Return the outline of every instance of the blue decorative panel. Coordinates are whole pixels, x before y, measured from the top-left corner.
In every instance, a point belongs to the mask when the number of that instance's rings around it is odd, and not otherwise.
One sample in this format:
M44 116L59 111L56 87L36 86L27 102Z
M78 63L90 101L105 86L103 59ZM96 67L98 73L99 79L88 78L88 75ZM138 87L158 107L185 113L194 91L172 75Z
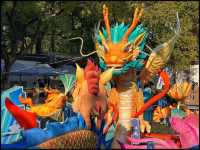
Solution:
M20 103L18 97L21 95L25 97L26 97L26 93L23 91L23 87L21 86L15 86L2 92L1 97L1 136L1 144L9 144L18 141L20 138L21 140L20 129L19 125L14 118L8 111L5 106L5 98L7 97L15 104L19 107L23 109L24 109L24 105L20 105L22 104Z
M140 123L139 119L135 118L133 118L132 121L132 133L131 137L139 139L137 138L140 138Z

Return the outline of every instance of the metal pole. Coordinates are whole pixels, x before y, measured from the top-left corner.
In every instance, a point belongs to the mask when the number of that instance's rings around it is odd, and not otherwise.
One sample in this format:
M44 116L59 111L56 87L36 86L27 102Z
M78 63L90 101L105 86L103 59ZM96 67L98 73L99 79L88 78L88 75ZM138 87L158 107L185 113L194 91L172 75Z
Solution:
M20 72L20 83L22 86L22 77L21 79L22 75Z

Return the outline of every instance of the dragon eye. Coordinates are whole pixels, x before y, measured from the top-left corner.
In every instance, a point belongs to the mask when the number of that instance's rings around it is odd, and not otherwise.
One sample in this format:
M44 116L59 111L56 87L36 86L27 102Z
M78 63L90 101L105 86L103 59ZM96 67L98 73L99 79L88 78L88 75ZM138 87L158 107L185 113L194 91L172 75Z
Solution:
M124 52L128 52L132 50L133 47L132 44L128 44L126 47L125 45Z
M103 45L99 45L99 47L102 51L107 52L108 52L108 48L107 47Z
M105 52L108 52L108 47L107 46L103 46Z
M103 41L102 46L104 51L107 52L109 51L109 49L108 45L104 42Z

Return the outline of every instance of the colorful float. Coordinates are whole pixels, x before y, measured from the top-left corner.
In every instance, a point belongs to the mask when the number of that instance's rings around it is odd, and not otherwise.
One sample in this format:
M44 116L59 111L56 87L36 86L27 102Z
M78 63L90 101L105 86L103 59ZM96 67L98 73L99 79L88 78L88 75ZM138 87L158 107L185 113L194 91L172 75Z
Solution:
M18 138L14 137L16 140L10 140L3 135L3 140L1 140L2 147L7 148L28 148L51 149L72 148L76 149L83 148L94 148L110 149L114 148L135 149L158 149L162 148L169 149L180 149L199 148L199 118L197 114L186 108L182 108L181 104L191 91L191 84L187 82L183 83L170 84L170 75L164 68L171 55L175 42L179 35L180 31L180 23L177 13L177 22L173 37L166 42L154 48L150 48L146 44L148 33L147 29L142 25L140 19L143 13L143 9L136 8L133 17L133 22L129 25L120 22L110 26L108 9L104 4L103 9L103 15L105 26L101 31L98 27L95 31L95 39L96 51L90 54L97 53L99 60L99 64L95 64L91 59L88 59L87 64L83 69L76 63L76 76L69 78L67 74L59 78L65 86L65 93L55 89L44 89L48 95L44 104L33 104L32 99L23 94L16 94L17 98L4 94L0 97L3 103L2 110L4 115L9 115L16 120L18 127L17 131L12 133L6 133L10 135L17 134ZM159 78L159 87L161 87L157 93L151 93L151 90L143 90L154 77ZM152 122L162 125L164 119L166 125L171 131L171 133L163 133L155 132L155 128ZM163 107L156 104L166 96L174 102L169 102L167 106ZM150 107L153 111L152 116L153 120L145 120L144 114ZM3 132L8 132L10 123L6 125L2 123ZM73 100L72 103L68 102L68 96L72 96ZM145 46L150 49L151 53L145 52ZM40 123L45 119L45 125L43 128ZM1 119L6 117L1 115Z

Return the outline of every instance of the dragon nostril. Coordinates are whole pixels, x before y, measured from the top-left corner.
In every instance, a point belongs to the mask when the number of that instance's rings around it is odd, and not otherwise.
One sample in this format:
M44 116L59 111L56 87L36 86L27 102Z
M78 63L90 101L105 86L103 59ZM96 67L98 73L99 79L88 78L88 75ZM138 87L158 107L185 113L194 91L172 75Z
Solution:
M128 60L118 59L119 64L120 63L123 63Z
M117 56L111 56L110 61L112 62L116 62L117 60Z

